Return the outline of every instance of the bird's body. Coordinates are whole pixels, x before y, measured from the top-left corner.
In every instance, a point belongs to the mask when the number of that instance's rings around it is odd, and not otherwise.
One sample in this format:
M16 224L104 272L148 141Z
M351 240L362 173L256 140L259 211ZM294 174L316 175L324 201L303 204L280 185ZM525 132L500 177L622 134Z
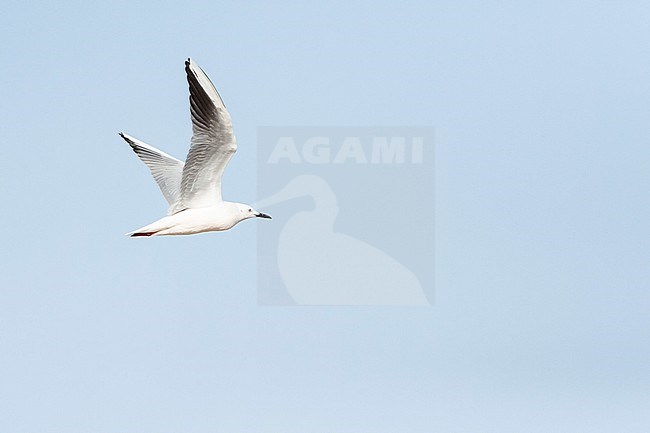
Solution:
M245 211L246 205L224 201L214 206L199 208L188 209L167 216L153 223L139 229L129 235L136 237L140 236L165 235L188 235L214 231L221 231L228 230L241 221Z
M132 148L141 160L147 165L169 204L168 216L130 233L131 237L142 237L168 235L186 235L206 232L227 230L243 220L255 217L271 218L267 215L256 211L251 207L243 204L223 201L221 195L221 180L225 167L236 151L237 147L230 116L218 92L205 73L189 58L185 63L185 68L190 91L190 107L193 133L189 152L185 163L135 138L122 133L119 134Z

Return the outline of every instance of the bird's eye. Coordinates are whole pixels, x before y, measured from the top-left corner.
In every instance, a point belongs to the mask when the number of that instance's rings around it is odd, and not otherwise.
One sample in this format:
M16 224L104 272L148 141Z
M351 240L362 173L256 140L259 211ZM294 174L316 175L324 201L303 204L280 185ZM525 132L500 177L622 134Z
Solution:
M252 212L252 209L248 208L250 209L247 211Z

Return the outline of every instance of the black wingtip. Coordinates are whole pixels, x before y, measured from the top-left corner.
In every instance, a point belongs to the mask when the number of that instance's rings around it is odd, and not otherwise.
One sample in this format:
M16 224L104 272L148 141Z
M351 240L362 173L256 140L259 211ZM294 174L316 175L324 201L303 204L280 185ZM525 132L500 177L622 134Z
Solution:
M136 144L131 140L122 132L121 133L120 131L119 136L127 142L133 149L135 152L136 146Z
M157 232L135 232L137 233L133 233L129 234L129 237L149 237L155 234Z

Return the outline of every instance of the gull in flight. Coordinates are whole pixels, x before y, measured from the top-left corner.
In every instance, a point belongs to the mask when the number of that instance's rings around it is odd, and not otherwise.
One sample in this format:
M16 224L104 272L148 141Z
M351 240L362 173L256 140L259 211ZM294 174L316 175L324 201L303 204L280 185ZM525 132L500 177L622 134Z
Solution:
M217 90L204 72L191 58L184 63L190 92L190 108L193 132L189 151L185 163L137 139L123 133L119 135L126 141L141 160L147 165L169 205L168 216L127 234L133 237L143 237L169 235L187 235L205 232L227 230L244 220L257 217L271 219L269 215L257 211L245 204L223 201L221 194L221 182L225 167L236 151L237 147L230 116Z

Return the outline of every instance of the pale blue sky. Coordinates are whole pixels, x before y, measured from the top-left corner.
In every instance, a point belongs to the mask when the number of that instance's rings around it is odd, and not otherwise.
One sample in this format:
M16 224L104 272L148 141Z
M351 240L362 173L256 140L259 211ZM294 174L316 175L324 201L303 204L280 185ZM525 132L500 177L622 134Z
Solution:
M0 431L13 433L248 432L647 432L650 425L649 204L650 166L650 6L645 2L495 2L330 2L318 6L297 2L252 4L204 2L6 2L1 3L0 141L3 145L0 300ZM263 125L420 125L436 127L436 300L432 309L257 307L256 302L256 230L263 225L246 221L230 232L195 237L133 240L122 234L159 217L166 208L150 176L116 134L121 129L183 158L190 133L183 59L192 55L215 81L233 116L240 147L225 176L226 198L255 201L256 127Z

